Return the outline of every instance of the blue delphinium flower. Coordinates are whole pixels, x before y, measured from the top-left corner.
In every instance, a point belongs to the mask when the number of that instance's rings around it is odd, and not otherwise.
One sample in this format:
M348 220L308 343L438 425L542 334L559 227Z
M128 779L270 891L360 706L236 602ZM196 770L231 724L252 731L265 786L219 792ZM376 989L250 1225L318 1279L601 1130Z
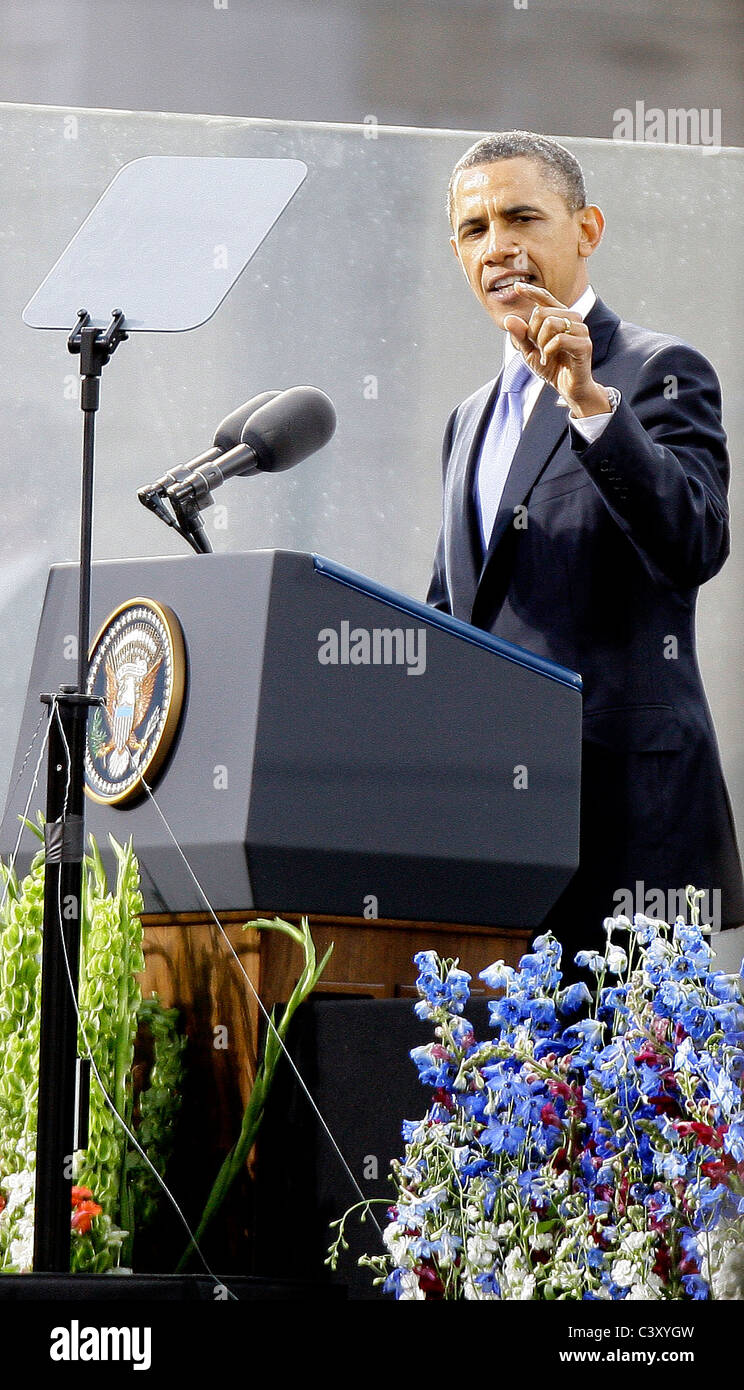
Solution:
M653 919L647 917L643 914L635 914L632 922L631 929L634 934L639 945L643 947L649 946L659 933L659 924Z
M571 1025L564 1032L564 1036L570 1038L574 1036L583 1041L579 1051L573 1053L577 1065L584 1065L592 1060L594 1051L601 1043L605 1029L604 1024L599 1021L587 1019Z
M744 1029L744 1006L733 1002L712 1005L711 1010L716 1025L726 1036L731 1035L733 1041L738 1041L739 1036Z
M612 1024L616 1014L627 1017L629 1012L627 1001L627 985L621 985L616 987L605 987L600 991L599 1004L597 1011L597 1017L605 1023Z
M683 1286L689 1298L695 1301L706 1300L709 1298L709 1288L707 1284L699 1274L687 1274L682 1276L682 1280Z
M592 1003L592 995L586 983L582 981L574 983L568 986L559 993L556 1000L558 1008L561 1014L570 1016L586 1005Z
M527 1129L514 1122L498 1120L495 1116L490 1118L486 1127L480 1136L480 1142L489 1148L515 1156L524 1144L527 1136Z
M700 927L678 921L673 928L639 915L632 922L605 921L606 950L579 952L576 961L597 975L614 975L611 988L602 986L596 1006L586 983L560 989L560 946L549 933L537 938L516 969L497 961L480 978L504 997L489 1001L494 1040L479 1044L462 1012L471 981L466 972L432 952L418 953L420 1014L436 1024L437 1043L412 1051L423 1082L436 1090L425 1121L405 1123L406 1155L389 1246L402 1273L386 1286L399 1297L610 1298L667 1297L709 1299L709 1233L720 1223L742 1220L744 1197L734 1164L744 1164L742 977L711 970L712 951ZM614 931L629 934L632 948L627 954L612 941ZM595 1015L565 1024L584 1010Z
M443 1007L456 1014L461 1014L470 996L469 988L471 975L452 964L444 971L434 951L419 952L413 959L420 971L416 984L422 998L414 1007L418 1017L425 1020L431 1018L437 1009Z
M704 1043L716 1029L716 1021L711 1011L696 993L686 1001L683 1001L682 1005L678 1011L681 1024L687 1034L697 1043Z
M656 1173L668 1178L673 1179L684 1177L687 1171L687 1158L680 1150L672 1149L665 1153L654 1150L654 1169Z
M653 1008L655 1013L660 1016L669 1018L685 1004L686 995L680 986L676 981L668 979L662 979L659 984L653 1000Z
M731 1075L725 1067L717 1064L713 1058L705 1054L701 1054L698 1060L698 1069L705 1077L708 1085L710 1097L717 1109L718 1114L727 1118L738 1109L741 1102L740 1092Z
M534 1029L543 1033L552 1031L556 1023L556 1008L553 1000L542 995L527 1001L526 1015L532 1023Z
M740 1110L737 1114L731 1115L727 1132L724 1136L723 1143L724 1150L732 1155L737 1163L744 1163L744 1110Z
M554 989L561 979L561 974L556 964L556 951L544 947L531 954L526 954L521 958L519 966L523 979L527 976L527 981L534 986L538 984L544 990ZM537 938L543 940L547 938Z
M517 981L517 972L513 967L505 965L503 961L499 961L479 973L479 977L490 988L494 990L507 989Z
M483 1292L491 1295L497 1299L501 1298L501 1291L499 1282L494 1270L477 1274L474 1279L474 1284Z
M574 960L575 964L581 968L587 968L597 975L602 973L606 967L606 961L605 957L595 950L582 950L575 955Z
M706 988L721 1002L739 1002L741 998L741 991L739 982L736 978L721 971L715 971L708 974L706 978Z
M495 1001L489 1001L489 1012L492 1027L497 1027L510 1031L517 1027L523 1019L525 1012L523 1001L517 997L506 995Z
M418 1046L411 1050L409 1055L416 1065L419 1072L419 1079L423 1084L441 1088L454 1081L454 1068L445 1059L432 1055L432 1045Z

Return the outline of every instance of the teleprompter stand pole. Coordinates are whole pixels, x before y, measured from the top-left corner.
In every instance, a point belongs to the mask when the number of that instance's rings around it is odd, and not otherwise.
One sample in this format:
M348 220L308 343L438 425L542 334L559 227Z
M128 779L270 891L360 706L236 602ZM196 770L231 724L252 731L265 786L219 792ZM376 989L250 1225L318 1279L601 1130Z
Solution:
M126 339L123 311L115 310L107 330L91 326L88 313L81 309L67 344L71 353L80 353L81 407L83 414L83 452L80 550L77 685L61 687L55 695L42 694L42 702L50 706L45 843L45 874L34 1244L34 1272L69 1272L70 1262L72 1158L75 1147L75 1108L77 1057L77 1018L75 1004L78 986L84 827L84 758L88 708L101 702L86 695L89 647L95 415L99 404L101 371L120 342Z

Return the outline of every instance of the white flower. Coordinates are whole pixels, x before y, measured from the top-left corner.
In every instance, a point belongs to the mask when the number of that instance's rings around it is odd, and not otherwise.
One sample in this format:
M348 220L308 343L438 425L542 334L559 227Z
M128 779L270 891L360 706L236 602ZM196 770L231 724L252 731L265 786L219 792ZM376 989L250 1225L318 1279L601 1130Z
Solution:
M34 1232L34 1224L31 1218L23 1218L18 1222L15 1235L11 1241L9 1251L10 1263L18 1268L22 1273L31 1269L33 1262Z
M387 1226L383 1232L383 1241L397 1265L402 1265L405 1261L410 1239L405 1233L405 1228L396 1221Z
M460 1169L467 1163L471 1153L467 1144L459 1147L452 1147L451 1152L451 1157L455 1168Z
M452 1234L447 1231L443 1231L437 1235L437 1239L441 1242L441 1248L438 1254L438 1265L443 1268L451 1265L458 1255L460 1248L460 1244Z
M8 1220L15 1211L26 1206L28 1202L33 1200L35 1185L35 1176L33 1172L25 1170L18 1173L10 1174L2 1179L2 1188L6 1195L7 1203L3 1215Z
M637 1282L633 1283L627 1296L627 1301L657 1301L662 1299L662 1282L659 1277L653 1274L649 1274L645 1282Z
M627 968L627 956L625 950L614 944L608 944L606 955L607 969L614 974L619 974Z
M619 1247L621 1251L629 1253L635 1251L640 1251L648 1244L649 1238L649 1233L641 1231L635 1231L624 1237Z
M495 1240L477 1232L468 1238L466 1246L466 1255L468 1264L480 1270L489 1268L493 1265L495 1253L498 1247Z
M704 1253L701 1271L703 1277L710 1284L714 1299L726 1301L744 1301L744 1222L722 1222L709 1234L709 1255L704 1237L699 1238L698 1246Z
M509 1252L503 1266L503 1284L504 1296L511 1301L528 1301L534 1298L536 1283L535 1276L528 1270L523 1252L517 1248Z
M401 1276L399 1287L399 1301L425 1301L425 1294L419 1285L418 1278L412 1271L404 1270Z
M628 1287L632 1285L637 1275L631 1260L616 1260L612 1266L612 1277L614 1282L621 1287Z

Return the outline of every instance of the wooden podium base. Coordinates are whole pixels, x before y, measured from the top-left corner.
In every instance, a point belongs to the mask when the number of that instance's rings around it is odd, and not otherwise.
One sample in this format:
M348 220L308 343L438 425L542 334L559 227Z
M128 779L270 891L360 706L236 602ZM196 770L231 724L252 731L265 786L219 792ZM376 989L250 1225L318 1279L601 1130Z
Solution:
M239 1093L238 1118L251 1088L256 1062L256 1041L259 1034L259 1009L253 989L267 1010L287 999L297 981L302 961L300 949L282 933L244 929L244 924L257 918L278 916L295 923L298 914L250 911L218 914L222 927L240 961L247 980L213 921L197 914L143 917L145 968L143 994L156 990L164 1006L180 1008L190 1041L190 1072L196 1067L208 1092L222 1098L220 1113L234 1135L235 1103ZM499 958L514 966L529 946L531 931L466 925L316 916L309 919L319 960L332 942L334 949L318 988L320 994L373 998L416 997L414 954L432 948L441 956L455 958L473 976L472 994L484 994L477 973Z
M267 1009L288 999L303 963L300 949L285 934L243 927L254 918L279 916L297 923L298 914L250 911L219 914L219 920L240 964L213 921L196 914L143 917L145 970L142 980L143 996L156 990L164 1006L179 1008L188 1038L185 1084L172 1186L187 1210L199 1211L224 1156L238 1138L245 1105L253 1084L262 1023L254 989ZM456 957L473 978L473 995L486 995L477 973L499 958L514 965L529 946L531 932L464 925L310 916L310 925L319 960L332 941L335 945L317 995L378 1000L409 997L413 1008L417 970L412 958L417 951L435 949L442 957ZM251 1243L252 1204L261 1197L250 1185L238 1184L215 1228L213 1254L226 1268L245 1271ZM184 1247L180 1229L172 1237L176 1257ZM169 1268L169 1264L155 1263L150 1268ZM153 1258L165 1258L162 1247Z

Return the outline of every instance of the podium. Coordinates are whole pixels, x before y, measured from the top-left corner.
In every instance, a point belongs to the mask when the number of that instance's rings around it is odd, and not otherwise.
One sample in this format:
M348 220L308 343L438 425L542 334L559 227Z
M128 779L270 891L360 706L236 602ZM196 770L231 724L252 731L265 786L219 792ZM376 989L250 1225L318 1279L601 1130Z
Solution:
M323 992L377 998L414 994L413 952L431 947L475 973L500 956L514 963L578 864L581 713L580 677L315 555L267 549L250 553L97 562L93 565L91 618L94 632L126 601L147 598L175 613L184 636L185 702L173 744L152 788L157 802L266 1006L286 997L298 974L292 945L276 934L241 931L249 916L309 914L319 952L335 941ZM88 799L85 820L105 855L109 833L122 842L131 835L140 862L145 903L146 991L157 987L164 1002L182 1007L191 1037L200 1037L216 1131L232 1126L256 1039L256 1008L181 857L151 800L113 807ZM57 688L73 672L77 566L61 564L50 571L11 784L15 783L39 716L39 693ZM0 854L8 857L28 787L22 784L0 827ZM221 1053L210 1045L214 1024L228 1025L233 1044ZM31 811L45 804L42 785Z
M363 917L373 898L372 917L536 927L577 866L581 704L579 676L319 558L294 552L266 551L245 554L98 562L93 567L92 618L94 631L123 601L146 595L174 611L183 629L187 663L185 709L174 750L154 791L165 815L215 910L255 908ZM205 907L155 809L144 798L130 808L87 803L87 827L103 845L108 834L135 840L148 912L184 913ZM39 718L38 696L70 675L77 566L51 568L11 786ZM3 854L16 838L9 807L0 832Z

